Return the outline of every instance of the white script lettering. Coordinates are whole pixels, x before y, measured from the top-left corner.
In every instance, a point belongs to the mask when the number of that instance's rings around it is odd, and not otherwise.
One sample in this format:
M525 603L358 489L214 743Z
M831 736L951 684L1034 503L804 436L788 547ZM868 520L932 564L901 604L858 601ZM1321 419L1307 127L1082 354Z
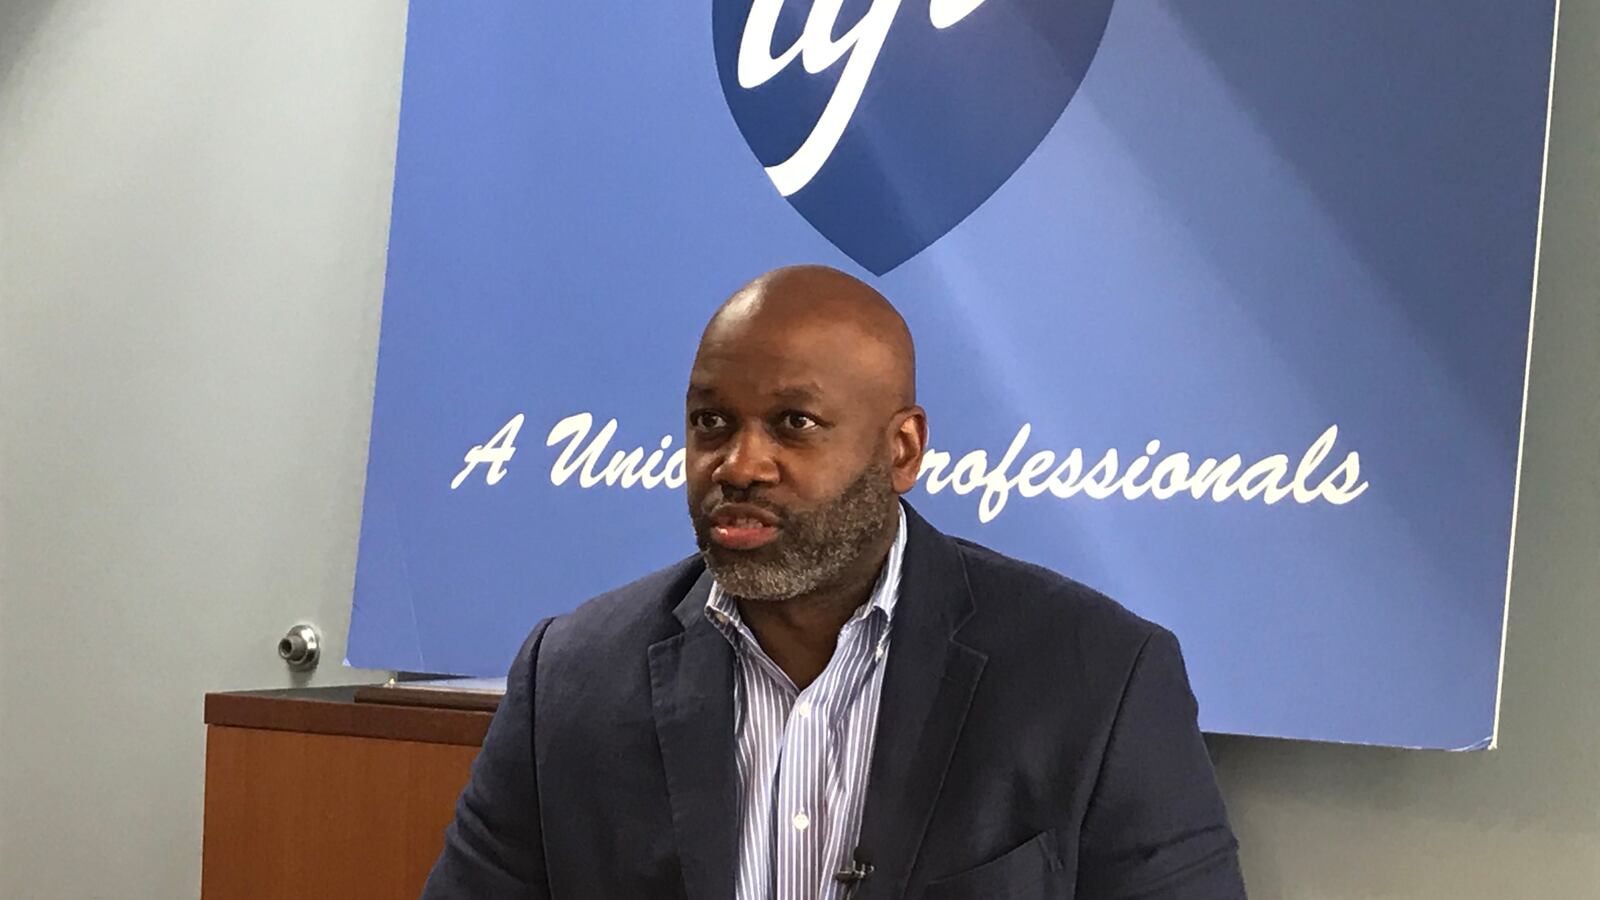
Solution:
M779 55L773 56L773 41L784 0L753 0L741 39L736 65L737 83L747 91L764 85L799 58L806 73L815 75L846 59L834 89L812 131L789 158L764 170L782 195L788 197L809 184L832 155L856 111L902 0L873 0L864 16L840 38L833 37L844 0L814 0L798 40ZM930 0L929 18L938 29L951 27L975 11L986 0Z
M618 429L616 419L609 420L586 446L580 447L593 426L593 414L583 412L562 419L549 431L546 446L567 443L551 469L550 480L556 486L563 485L576 473L580 487L591 488L601 484L630 488L638 485L648 490L664 484L671 489L685 484L685 452L681 448L671 454L664 469L658 469L672 441L671 435L663 435L658 448L647 457L642 447L615 451L603 469L597 471L596 467Z
M465 467L453 478L450 486L452 490L457 489L479 464L487 463L489 467L486 476L487 485L498 484L505 474L504 464L517 452L514 443L524 421L524 415L519 413L510 420L485 444L472 447L464 456Z
M958 23L969 15L985 2L985 0L931 0L929 14L930 22L938 29L942 30L950 27Z
M1168 500L1185 493L1195 500L1260 502L1270 507L1288 498L1301 505L1321 501L1338 507L1354 501L1371 486L1361 478L1360 453L1351 450L1330 470L1319 476L1339 437L1338 425L1327 427L1295 461L1286 453L1269 454L1247 465L1238 453L1222 459L1207 456L1196 463L1188 452L1163 452L1161 441L1152 440L1123 467L1117 448L1109 448L1087 468L1081 447L1062 454L1044 449L1025 456L1033 426L1024 422L995 464L986 450L974 449L957 458L949 452L930 448L924 454L918 477L928 495L949 490L962 497L979 490L978 521L989 524L1004 511L1013 494L1031 500L1047 493L1062 500L1081 494L1093 500ZM664 434L653 451L641 446L611 450L618 431L617 419L609 419L596 432L594 415L585 411L561 419L548 432L546 447L561 447L548 475L553 486L563 486L576 477L577 487L678 488L686 483L686 456L684 448L673 449L673 436ZM504 475L503 463L515 452L513 442L524 421L520 413L499 430L487 444L476 446L465 455L467 465L450 484L457 488L480 463L490 464L486 482L494 486Z
M1056 456L1050 450L1032 454L1015 474L1010 473L1031 435L1031 424L1023 423L1000 461L990 469L986 451L974 450L962 457L951 477L941 477L951 454L933 450L925 453L919 477L926 476L925 489L933 495L947 488L962 496L982 488L978 509L979 522L990 523L1003 511L1014 489L1020 497L1033 498L1046 491L1063 500L1080 492L1099 501L1116 496L1133 501L1145 496L1164 501L1182 492L1219 503L1234 498L1272 505L1290 497L1302 505L1321 500L1334 505L1345 505L1364 493L1370 484L1360 480L1360 454L1353 452L1313 486L1314 475L1331 452L1339 433L1336 424L1326 429L1301 457L1291 480L1289 456L1274 453L1239 471L1244 462L1237 453L1221 461L1208 457L1192 467L1189 453L1177 452L1158 459L1160 441L1153 440L1124 469L1116 449L1111 447L1082 475L1082 451L1076 448L1051 472Z

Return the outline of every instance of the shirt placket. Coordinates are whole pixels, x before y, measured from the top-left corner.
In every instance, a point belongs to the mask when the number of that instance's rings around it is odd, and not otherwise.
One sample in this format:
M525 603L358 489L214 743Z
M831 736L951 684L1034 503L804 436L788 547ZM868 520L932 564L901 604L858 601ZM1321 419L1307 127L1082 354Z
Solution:
M852 783L856 773L847 770L844 755L845 742L853 717L860 714L861 693L874 676L876 666L883 655L875 651L885 645L886 632L883 614L870 612L862 621L847 626L848 641L842 641L836 653L841 663L841 676L847 671L851 676L835 685L831 708L837 711L828 717L827 755L824 775L827 805L832 812L824 848L824 865L818 895L821 900L848 897L853 892L834 878L834 874L853 862L856 836L850 829L851 824L860 824L850 801L852 790L859 793L865 786Z
M817 874L822 869L830 816L827 802L826 775L829 747L828 710L835 677L828 669L796 697L786 721L778 770L778 802L775 816L777 875L774 900L817 900Z

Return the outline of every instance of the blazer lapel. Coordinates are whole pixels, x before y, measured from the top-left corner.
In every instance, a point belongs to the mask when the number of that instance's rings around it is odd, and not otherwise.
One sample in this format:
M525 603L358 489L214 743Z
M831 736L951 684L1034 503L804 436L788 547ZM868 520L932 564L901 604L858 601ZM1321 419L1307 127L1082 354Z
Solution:
M907 506L908 537L901 583L901 596L896 608L858 847L862 858L874 867L855 897L861 900L902 897L987 656L954 640L955 633L972 612L972 600L959 548Z
M733 655L728 641L705 620L704 609L712 581L710 574L703 574L674 611L685 631L649 647L652 704L665 772L672 818L688 900L724 900L734 895L737 860L737 776L733 728Z

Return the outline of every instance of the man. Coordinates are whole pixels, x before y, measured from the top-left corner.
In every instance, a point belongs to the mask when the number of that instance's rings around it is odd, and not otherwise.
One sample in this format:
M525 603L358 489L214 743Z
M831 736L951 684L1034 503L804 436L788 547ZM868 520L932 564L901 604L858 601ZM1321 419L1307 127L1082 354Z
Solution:
M927 437L926 413L916 405L913 344L901 316L871 287L834 269L800 266L768 273L729 298L704 330L687 391L687 494L700 554L538 625L523 647L424 896L732 900L923 898L1243 898L1234 842L1196 722L1196 710L1174 637L1080 584L938 532L898 499L916 482Z

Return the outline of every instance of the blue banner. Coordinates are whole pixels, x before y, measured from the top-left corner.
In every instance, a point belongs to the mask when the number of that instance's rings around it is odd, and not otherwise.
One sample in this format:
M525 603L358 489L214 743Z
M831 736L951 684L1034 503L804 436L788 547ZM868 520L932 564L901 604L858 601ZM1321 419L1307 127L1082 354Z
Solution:
M349 661L368 668L501 675L530 626L694 551L682 488L683 387L701 326L722 299L760 271L803 261L835 265L871 281L899 306L915 335L932 445L911 502L937 526L1094 585L1180 635L1206 730L1419 747L1483 748L1494 734L1530 317L1554 23L1553 0L1371 2L1080 0L714 0L707 3L412 3L387 278Z

